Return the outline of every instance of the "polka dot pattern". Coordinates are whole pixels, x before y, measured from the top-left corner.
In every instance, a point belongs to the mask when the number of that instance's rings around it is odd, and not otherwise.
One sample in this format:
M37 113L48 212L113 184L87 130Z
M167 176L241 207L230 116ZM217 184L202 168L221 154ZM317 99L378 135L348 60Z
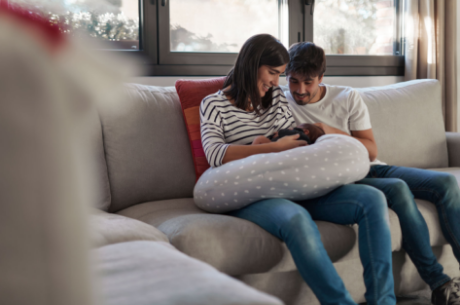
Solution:
M194 200L198 207L206 211L214 213L223 213L238 209L264 198L287 198L293 200L304 200L322 196L342 185L348 184L364 178L369 170L368 152L362 143L348 136L331 134L320 137L315 144L278 153L262 154L254 155L244 159L233 161L216 168L210 168L204 172L195 186L194 193Z

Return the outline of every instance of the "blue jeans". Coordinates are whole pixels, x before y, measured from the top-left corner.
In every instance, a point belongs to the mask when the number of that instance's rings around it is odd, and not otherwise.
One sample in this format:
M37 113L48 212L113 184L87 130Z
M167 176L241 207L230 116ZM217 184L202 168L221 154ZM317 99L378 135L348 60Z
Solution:
M269 199L260 201L228 214L251 221L285 242L302 277L318 298L321 304L355 304L334 267L322 243L318 229L313 219L327 221L345 225L359 223L359 250L364 269L364 280L366 287L366 292L365 296L368 304L377 304L384 305L396 303L392 271L391 252L391 240L387 204L383 194L375 188L363 185L350 184L341 187L322 197L297 203L284 199Z
M398 216L400 222L403 239L403 247L410 257L425 282L429 284L432 291L451 279L443 273L443 268L438 262L432 251L430 244L428 228L425 221L417 207L413 197L423 199L434 203L438 211L441 228L446 240L451 244L455 256L460 263L460 190L455 177L451 174L414 168L380 165L374 165L371 169L367 177L356 183L374 186L385 194L389 206Z

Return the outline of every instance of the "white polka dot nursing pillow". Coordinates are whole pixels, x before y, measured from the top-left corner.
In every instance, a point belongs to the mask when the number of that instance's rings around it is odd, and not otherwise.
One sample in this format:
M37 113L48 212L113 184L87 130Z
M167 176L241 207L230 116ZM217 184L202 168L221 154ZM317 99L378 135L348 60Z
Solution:
M214 213L223 213L239 209L247 205L265 198L284 198L296 201L304 200L322 196L340 186L357 181L365 177L369 170L369 159L367 150L362 143L351 137L343 135L329 134L321 137L313 144L278 153L260 154L251 156L247 158L230 162L216 168L210 168L202 175L195 186L194 193L194 200L198 207L206 211Z

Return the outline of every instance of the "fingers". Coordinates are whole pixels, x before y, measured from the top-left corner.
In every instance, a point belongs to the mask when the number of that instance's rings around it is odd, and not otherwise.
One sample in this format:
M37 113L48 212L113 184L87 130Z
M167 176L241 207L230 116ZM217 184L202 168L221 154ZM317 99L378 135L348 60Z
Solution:
M290 143L294 144L294 147L296 147L308 145L308 143L304 140L299 140L297 139L301 136L299 134L295 134L295 135L285 137L288 138L293 142Z
M298 147L308 145L308 143L304 140L298 140L298 139L300 135L299 134L295 134L295 135L286 136L282 138L280 138L277 142L281 150L282 151L287 150Z
M287 138L290 138L294 140L298 139L300 136L300 134L294 134L296 135L287 136Z
M295 139L295 143L299 146L304 146L309 145L307 144L309 143L304 140L297 140L300 136L300 134L296 134L296 135L289 136L290 138L291 136L294 141Z

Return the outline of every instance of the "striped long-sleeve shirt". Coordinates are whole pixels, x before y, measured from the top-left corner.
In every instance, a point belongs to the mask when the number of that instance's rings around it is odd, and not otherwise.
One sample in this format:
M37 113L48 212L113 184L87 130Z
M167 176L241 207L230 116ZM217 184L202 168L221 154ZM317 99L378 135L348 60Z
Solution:
M254 112L248 112L237 108L228 100L222 90L214 94L209 95L202 100L200 107L200 115L202 143L207 160L212 167L217 167L221 165L229 144L237 144L242 145L251 144L254 139L258 136L269 136L282 129L293 127L295 122L287 101L282 91L279 87L273 87L272 102L272 107L263 111L259 116Z

